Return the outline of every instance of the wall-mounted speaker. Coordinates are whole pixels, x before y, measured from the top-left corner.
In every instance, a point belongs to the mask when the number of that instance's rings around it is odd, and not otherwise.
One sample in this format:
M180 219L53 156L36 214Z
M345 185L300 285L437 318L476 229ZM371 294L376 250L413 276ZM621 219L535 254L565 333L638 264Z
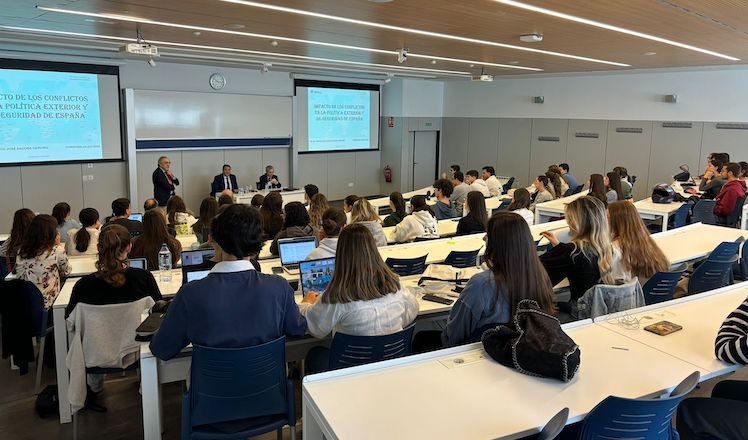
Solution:
M533 102L537 104L543 104L544 102L544 96L536 96L533 98Z
M669 95L664 95L663 100L666 103L676 103L677 101L677 95L675 94L667 94Z

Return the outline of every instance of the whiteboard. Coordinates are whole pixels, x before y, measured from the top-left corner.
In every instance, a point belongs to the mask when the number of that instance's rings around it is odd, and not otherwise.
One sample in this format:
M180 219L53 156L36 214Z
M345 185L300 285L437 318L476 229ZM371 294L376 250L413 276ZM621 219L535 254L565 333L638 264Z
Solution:
M292 131L292 98L288 96L271 96L141 90L134 90L134 105L135 139L140 140L169 139L229 139L290 138Z

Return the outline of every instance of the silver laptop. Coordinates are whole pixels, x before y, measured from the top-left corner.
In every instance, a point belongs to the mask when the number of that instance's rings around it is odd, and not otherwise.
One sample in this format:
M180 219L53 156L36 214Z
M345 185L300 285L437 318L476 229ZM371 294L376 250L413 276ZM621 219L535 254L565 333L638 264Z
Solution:
M290 274L295 275L299 275L299 263L305 260L309 253L315 249L317 244L315 237L295 237L297 238L279 239L278 242L279 255L282 267Z

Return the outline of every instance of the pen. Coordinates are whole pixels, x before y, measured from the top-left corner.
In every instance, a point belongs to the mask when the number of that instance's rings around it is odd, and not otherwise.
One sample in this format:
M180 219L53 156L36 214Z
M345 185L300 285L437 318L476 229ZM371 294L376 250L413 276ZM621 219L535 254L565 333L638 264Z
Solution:
M613 349L625 351L629 351L629 349L627 348L622 347L618 347L612 346L611 348Z

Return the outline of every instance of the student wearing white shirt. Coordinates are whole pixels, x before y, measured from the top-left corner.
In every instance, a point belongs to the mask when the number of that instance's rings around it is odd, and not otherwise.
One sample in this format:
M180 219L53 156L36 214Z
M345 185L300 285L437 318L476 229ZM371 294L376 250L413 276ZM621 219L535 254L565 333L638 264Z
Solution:
M502 194L502 185L496 177L494 167L490 166L486 166L482 168L482 178L485 182L489 191L490 196L494 197Z
M487 185L485 181L481 179L479 179L477 170L469 170L466 174L465 179L465 183L470 186L470 191L477 191L484 195L484 197L490 197L490 192Z
M338 241L339 234L346 225L346 216L342 209L338 208L328 208L323 214L321 220L321 225L323 237L319 243L318 247L309 253L306 260L311 260L324 258L335 257Z
M405 217L395 228L394 233L396 242L400 243L412 241L418 238L438 238L438 224L435 215L430 206L426 203L425 196L418 195L411 198L411 214Z
M529 209L531 204L531 197L529 192L523 188L519 188L513 192L513 202L509 205L508 210L522 216L531 227L534 223L534 213Z
M339 238L335 268L330 282L324 293L309 292L299 306L302 315L306 317L309 334L321 339L330 334L340 332L351 335L362 336L377 336L395 333L408 326L418 315L418 303L415 295L401 284L399 278L382 260L373 237L366 226L355 223L344 228ZM318 372L328 369L329 349L319 347L311 350L307 357L306 366L309 371Z
M99 214L97 210L93 208L85 208L79 212L79 219L82 224L82 228L67 231L68 238L65 244L66 252L69 256L84 255L84 254L95 255L99 252L97 247L99 232L101 225L99 218Z

